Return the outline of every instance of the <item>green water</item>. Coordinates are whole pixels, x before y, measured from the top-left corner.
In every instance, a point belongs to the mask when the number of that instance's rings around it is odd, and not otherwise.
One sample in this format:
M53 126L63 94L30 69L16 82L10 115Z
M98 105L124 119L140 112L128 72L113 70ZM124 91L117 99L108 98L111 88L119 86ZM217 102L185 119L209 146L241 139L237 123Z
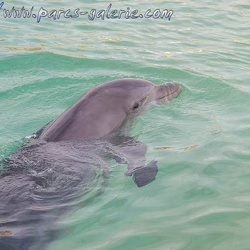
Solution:
M148 146L147 158L158 160L159 170L157 178L153 183L140 189L136 187L131 179L124 176L126 167L113 162L109 184L104 193L80 209L69 214L59 222L63 227L68 228L67 234L51 244L49 250L70 249L125 249L183 249L187 250L212 249L221 250L250 249L250 72L250 32L249 1L184 1L116 1L112 2L113 8L122 9L129 7L143 12L148 9L172 9L174 13L170 21L166 20L142 19L98 20L90 21L85 18L52 20L44 17L39 24L33 19L5 19L0 9L0 158L14 150L21 142L22 138L36 131L71 105L92 86L105 81L123 77L142 78L159 84L170 80L181 84L183 91L177 99L167 105L150 109L133 126L131 133ZM62 8L105 9L111 2L103 1L60 1L22 1L17 1L5 2L4 8L11 9L14 4L18 9L24 5L27 9L33 6L37 10L41 7L49 10Z

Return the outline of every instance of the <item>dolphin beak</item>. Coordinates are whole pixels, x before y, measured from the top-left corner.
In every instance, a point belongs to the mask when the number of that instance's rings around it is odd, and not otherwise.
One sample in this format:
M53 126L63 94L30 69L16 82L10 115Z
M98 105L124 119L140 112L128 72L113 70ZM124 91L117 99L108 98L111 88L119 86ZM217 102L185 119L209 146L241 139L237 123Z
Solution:
M158 89L157 88L157 93L156 100L157 102L162 103L170 101L178 96L181 92L181 86L176 83L165 83L167 84L160 85Z

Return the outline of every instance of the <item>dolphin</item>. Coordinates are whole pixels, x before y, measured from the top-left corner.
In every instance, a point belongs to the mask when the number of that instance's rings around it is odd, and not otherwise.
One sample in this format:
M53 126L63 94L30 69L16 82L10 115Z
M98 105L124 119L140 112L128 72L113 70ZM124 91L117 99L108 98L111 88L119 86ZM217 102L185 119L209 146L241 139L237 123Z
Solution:
M99 193L103 191L109 177L109 159L114 159L120 163L128 165L126 175L131 176L139 188L151 182L155 179L158 170L156 161L146 162L146 156L147 146L129 136L129 129L133 122L151 103L165 103L180 95L181 87L175 83L167 83L160 85L141 79L118 79L101 84L91 89L74 104L57 118L35 133L32 139L27 142L13 154L2 160L3 170L0 171L0 184L1 188L0 199L0 249L26 249L44 249L47 244L55 239L61 231L53 222L72 207L82 206L81 197L95 187L99 176L103 176L103 184Z

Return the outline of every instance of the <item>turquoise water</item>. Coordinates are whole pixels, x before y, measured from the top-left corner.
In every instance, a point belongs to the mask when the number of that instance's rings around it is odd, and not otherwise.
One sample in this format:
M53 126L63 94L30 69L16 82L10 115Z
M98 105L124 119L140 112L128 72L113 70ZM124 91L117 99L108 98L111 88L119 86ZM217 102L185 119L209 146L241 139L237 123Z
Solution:
M51 244L49 249L186 249L190 250L203 249L250 249L250 164L250 72L250 43L249 14L250 6L247 0L231 2L225 1L211 3L209 1L141 1L112 2L114 9L138 9L141 13L149 9L172 9L174 13L171 20L151 19L89 20L85 17L55 20L44 18L38 23L33 19L7 19L3 17L3 8L11 9L13 5L19 8L23 6L37 10L41 7L49 10L56 9L80 8L88 11L92 9L106 9L110 2L96 1L84 3L79 1L69 2L41 1L5 2L0 12L0 158L6 156L21 144L22 138L38 130L72 104L90 88L105 81L123 77L142 78L158 84L170 81L181 83L183 91L177 99L166 105L152 108L136 121L131 131L132 136L136 136L148 146L147 158L157 160L159 165L157 180L142 188L137 188L131 179L124 176L125 166L112 162L112 174L104 193L78 210L70 213L59 222L63 227L68 228L68 233Z

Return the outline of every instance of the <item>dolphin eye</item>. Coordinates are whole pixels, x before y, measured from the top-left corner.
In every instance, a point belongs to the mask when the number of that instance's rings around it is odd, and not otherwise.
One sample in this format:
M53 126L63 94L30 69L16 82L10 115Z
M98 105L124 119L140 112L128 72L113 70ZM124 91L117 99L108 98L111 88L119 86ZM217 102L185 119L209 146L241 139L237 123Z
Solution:
M135 110L139 107L139 103L135 103L133 107L131 108L134 110Z

